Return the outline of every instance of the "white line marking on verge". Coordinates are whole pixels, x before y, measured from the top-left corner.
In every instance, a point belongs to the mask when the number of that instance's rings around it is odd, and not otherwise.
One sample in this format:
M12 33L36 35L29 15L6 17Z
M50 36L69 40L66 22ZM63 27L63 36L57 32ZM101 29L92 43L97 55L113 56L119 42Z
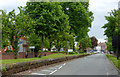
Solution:
M58 70L54 70L54 71L50 73L50 75L56 72Z
M31 74L34 75L46 75L46 74L34 73Z

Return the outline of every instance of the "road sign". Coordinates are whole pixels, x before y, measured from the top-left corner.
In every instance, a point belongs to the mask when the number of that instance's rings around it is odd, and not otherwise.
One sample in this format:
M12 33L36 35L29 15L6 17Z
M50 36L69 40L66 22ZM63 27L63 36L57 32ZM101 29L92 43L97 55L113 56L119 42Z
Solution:
M32 49L35 49L35 46L31 46L28 48Z

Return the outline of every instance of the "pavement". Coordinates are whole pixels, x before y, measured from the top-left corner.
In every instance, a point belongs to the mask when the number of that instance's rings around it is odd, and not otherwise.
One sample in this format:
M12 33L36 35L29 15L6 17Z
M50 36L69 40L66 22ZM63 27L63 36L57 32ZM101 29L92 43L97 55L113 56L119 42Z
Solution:
M100 53L98 54L96 54L85 57L72 60L68 62L66 62L62 64L56 65L57 66L47 68L37 72L32 72L31 75L118 75L118 72L114 65L111 63L105 55L106 54Z

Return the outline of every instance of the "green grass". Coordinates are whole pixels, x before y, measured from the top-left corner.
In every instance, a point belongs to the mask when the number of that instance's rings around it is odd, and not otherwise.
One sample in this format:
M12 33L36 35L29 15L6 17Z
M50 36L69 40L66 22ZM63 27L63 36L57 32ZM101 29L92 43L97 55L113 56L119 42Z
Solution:
M88 53L75 54L70 54L66 55L59 53L55 53L57 54L53 54L46 56L41 57L43 58L34 58L20 59L12 59L4 60L0 60L1 64L0 65L3 64L9 64L21 62L24 62L38 60L43 60L53 58L58 58L67 56L71 56L80 55L86 54Z
M106 55L108 58L109 59L110 59L117 68L120 69L119 66L119 62L118 64L119 60L117 60L117 58L111 55L106 54Z

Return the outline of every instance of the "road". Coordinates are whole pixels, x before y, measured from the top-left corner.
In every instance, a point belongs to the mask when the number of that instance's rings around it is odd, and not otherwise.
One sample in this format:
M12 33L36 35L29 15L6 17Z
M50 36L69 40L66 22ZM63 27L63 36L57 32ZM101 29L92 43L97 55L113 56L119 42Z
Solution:
M81 58L72 60L68 62L62 63L64 64L56 65L56 66L45 69L42 70L37 72L31 73L33 75L118 75L118 72L111 62L109 61L105 55L106 54L99 53L101 54L97 54Z

